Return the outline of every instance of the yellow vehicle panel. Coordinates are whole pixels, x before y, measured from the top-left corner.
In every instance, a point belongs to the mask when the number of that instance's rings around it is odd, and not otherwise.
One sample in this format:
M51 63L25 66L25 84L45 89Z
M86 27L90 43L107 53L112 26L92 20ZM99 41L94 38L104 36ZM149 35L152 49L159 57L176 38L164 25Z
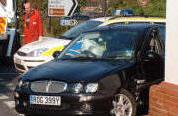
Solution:
M41 54L44 56L49 56L47 57L54 55L52 54L56 51L61 51L65 48L64 47L62 44L61 46L55 47L51 49L50 49L47 51Z
M102 24L99 26L105 26L111 24L122 22L126 23L126 24L130 22L145 22L156 23L154 22L161 23L165 23L165 21L166 23L165 18L153 17L115 17L117 18L112 18L106 21Z
M7 24L7 18L3 17L0 17L0 34L4 34L6 32Z

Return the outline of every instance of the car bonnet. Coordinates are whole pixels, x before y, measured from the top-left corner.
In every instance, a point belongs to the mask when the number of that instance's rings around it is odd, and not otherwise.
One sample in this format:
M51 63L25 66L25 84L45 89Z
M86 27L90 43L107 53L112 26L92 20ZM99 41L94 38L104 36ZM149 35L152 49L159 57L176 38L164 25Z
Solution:
M121 63L117 64L118 63L112 63L101 61L78 61L67 60L65 61L52 61L45 64L37 67L24 74L23 79L24 80L29 81L48 80L55 80L69 82L94 82L106 76L114 72L112 71L116 71L120 70L126 66L126 62Z
M54 38L46 37L41 40L30 43L25 45L18 50L25 53L28 53L37 49L46 48L51 49L58 46L63 46L67 45L70 41L71 40L60 39Z

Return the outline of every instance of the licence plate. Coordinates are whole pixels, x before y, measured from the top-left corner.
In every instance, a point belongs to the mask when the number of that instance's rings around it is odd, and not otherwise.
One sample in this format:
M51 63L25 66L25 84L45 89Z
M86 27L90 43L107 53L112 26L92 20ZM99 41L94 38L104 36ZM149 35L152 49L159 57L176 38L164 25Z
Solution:
M44 96L30 95L30 104L36 104L47 105L51 105L60 106L61 104L61 97L59 96Z
M18 64L21 64L21 60L19 59L15 59L15 61L14 62Z

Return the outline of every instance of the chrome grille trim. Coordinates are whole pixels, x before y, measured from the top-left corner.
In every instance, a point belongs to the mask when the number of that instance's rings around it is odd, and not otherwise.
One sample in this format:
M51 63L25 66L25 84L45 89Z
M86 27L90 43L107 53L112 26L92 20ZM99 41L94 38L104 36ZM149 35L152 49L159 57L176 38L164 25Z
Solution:
M47 80L43 81L37 81L31 82L30 87L33 92L48 93L61 93L66 91L67 87L67 83L58 81L52 81Z

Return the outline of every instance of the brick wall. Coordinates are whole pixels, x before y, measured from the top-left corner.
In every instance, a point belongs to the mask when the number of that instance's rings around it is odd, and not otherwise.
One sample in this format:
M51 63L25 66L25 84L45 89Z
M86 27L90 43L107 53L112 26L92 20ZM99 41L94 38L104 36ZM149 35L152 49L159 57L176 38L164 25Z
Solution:
M150 97L149 106L150 104L149 109L149 116L178 116L178 85L171 84L171 83L164 82L158 85L153 85L150 90L150 95L149 99Z

